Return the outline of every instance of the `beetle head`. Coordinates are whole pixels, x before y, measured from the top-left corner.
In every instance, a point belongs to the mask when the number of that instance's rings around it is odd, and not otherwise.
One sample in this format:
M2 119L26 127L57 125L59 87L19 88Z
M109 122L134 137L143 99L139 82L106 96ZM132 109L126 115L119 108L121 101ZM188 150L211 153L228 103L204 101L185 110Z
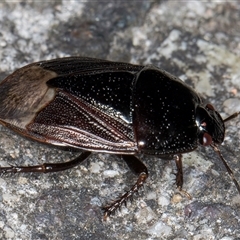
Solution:
M198 127L199 131L198 137L200 144L204 145L205 146L211 145L213 143L219 144L223 142L224 138L225 129L224 122L220 115L214 108L211 104L207 104L204 108L203 106L198 106L196 110L196 123Z

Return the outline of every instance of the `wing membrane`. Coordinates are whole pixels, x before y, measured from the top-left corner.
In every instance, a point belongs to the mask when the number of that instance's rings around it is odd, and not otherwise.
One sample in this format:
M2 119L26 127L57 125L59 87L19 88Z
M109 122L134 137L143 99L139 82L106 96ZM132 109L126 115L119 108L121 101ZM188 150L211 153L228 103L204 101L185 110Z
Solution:
M34 121L27 126L27 130L34 133L34 137L39 140L44 138L47 143L64 146L70 146L70 147L94 151L99 151L119 153L132 153L136 152L136 146L132 126L124 121L111 115L108 115L98 109L92 105L79 98L60 90L57 94L54 100L39 113L34 120Z

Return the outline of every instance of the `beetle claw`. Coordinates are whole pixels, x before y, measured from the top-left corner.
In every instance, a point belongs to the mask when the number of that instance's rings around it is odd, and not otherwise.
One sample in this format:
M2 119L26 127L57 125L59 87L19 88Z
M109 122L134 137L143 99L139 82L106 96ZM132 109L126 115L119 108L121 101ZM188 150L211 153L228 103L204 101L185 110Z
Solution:
M185 196L186 197L190 200L192 199L192 197L188 192L184 190L180 187L177 187L178 190L180 194Z

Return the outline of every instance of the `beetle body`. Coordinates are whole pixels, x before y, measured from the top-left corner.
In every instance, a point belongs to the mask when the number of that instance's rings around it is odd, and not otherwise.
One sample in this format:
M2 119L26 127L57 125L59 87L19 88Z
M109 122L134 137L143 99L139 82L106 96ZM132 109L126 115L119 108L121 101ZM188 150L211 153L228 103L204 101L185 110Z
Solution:
M180 80L161 69L151 66L146 67L87 58L65 58L31 64L18 70L3 81L0 86L0 121L8 127L34 140L60 146L64 146L92 151L99 151L113 153L129 154L142 153L158 155L165 155L188 152L196 148L201 130L197 124L197 116L199 107L204 111L201 100L197 93ZM218 113L213 120L220 124L213 126L218 134L213 135L216 142L223 142L224 124ZM204 113L210 117L209 110L205 109Z
M210 145L219 155L231 176L233 175L216 146L224 140L225 127L223 122L239 115L230 116L227 120L223 120L217 111L210 104L204 105L201 99L195 91L179 79L161 69L151 66L143 66L82 57L71 57L34 63L19 69L2 81L0 85L0 123L20 134L34 140L52 145L84 150L85 152L74 160L67 163L55 164L48 164L26 167L0 167L0 172L47 172L63 170L74 166L88 157L92 151L120 154L132 170L139 175L138 179L131 189L114 202L104 208L106 218L136 193L145 181L148 175L146 166L133 155L140 153L175 158L178 168L177 177L177 185L180 189L183 183L182 174L181 153L193 151L200 144L205 146ZM239 191L239 186L234 177L234 181Z

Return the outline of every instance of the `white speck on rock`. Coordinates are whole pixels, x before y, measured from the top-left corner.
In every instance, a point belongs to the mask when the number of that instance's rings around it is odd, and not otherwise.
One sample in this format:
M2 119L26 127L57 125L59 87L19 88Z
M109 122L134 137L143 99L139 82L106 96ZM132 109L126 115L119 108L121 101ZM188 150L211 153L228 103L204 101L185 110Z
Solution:
M94 173L99 173L101 169L101 164L98 162L95 162L91 163L90 171Z
M13 239L15 235L14 231L10 228L9 227L5 227L4 230L6 239Z
M103 175L106 177L114 177L120 174L119 173L119 172L115 170L107 170L105 171L104 171Z
M163 221L159 221L157 222L151 227L147 230L147 234L148 233L157 237L161 237L163 239L171 234L172 230L171 227L170 227L162 222Z
M161 195L158 199L158 204L163 207L164 206L166 206L170 204L170 200L169 196L167 196Z
M157 218L157 217L153 210L149 207L143 207L145 208L140 208L140 209L135 215L136 220L137 218L138 224L144 224L148 223Z

